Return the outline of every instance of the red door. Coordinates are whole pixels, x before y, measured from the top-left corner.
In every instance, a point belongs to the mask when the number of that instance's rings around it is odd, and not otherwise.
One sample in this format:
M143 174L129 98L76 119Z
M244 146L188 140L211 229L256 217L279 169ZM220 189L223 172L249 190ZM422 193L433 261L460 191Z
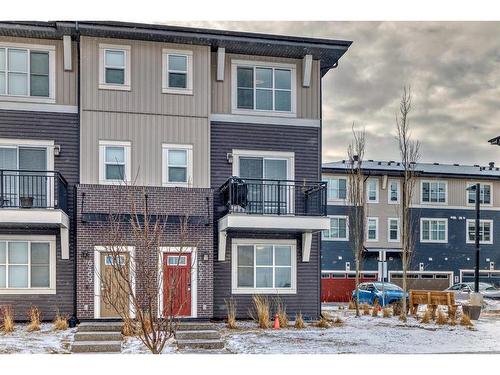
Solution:
M163 258L164 259L163 296L163 316L191 316L191 254L187 253L180 254L166 253Z

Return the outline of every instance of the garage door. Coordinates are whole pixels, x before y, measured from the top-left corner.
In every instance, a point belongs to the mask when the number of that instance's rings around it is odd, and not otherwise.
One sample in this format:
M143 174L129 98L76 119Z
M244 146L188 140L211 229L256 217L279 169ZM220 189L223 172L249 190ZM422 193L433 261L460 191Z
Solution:
M480 271L479 276L480 274L480 282L483 282L490 283L497 286L498 287L500 287L500 270L496 270L494 271ZM465 270L461 270L461 282L474 282L474 278L475 272L473 271Z
M355 272L335 272L322 272L321 289L321 302L347 302L350 300L352 292L355 288ZM362 272L360 282L377 281L377 272Z
M452 277L452 273L443 273L421 272L412 272L407 274L408 289L429 290L443 290L447 288L451 285ZM389 272L389 281L401 287L402 287L402 272Z

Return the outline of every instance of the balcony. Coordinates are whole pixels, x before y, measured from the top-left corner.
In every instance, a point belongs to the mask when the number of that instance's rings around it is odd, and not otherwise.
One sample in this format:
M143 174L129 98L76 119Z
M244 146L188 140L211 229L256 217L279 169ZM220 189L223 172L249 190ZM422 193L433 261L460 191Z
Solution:
M63 259L67 259L69 255L69 218L67 213L68 207L68 201L67 197L68 185L65 179L59 172L51 171L17 170L0 169L0 225L4 227L45 227L56 227L61 229L61 243Z
M276 232L303 232L303 260L308 261L312 237L312 233L329 228L329 220L326 216L327 212L327 184L323 182L259 179L243 179L236 177L231 177L219 188L222 198L222 208L224 215L219 221L218 225L219 233L219 260L224 260L225 254L225 247L227 231L232 230L269 231Z

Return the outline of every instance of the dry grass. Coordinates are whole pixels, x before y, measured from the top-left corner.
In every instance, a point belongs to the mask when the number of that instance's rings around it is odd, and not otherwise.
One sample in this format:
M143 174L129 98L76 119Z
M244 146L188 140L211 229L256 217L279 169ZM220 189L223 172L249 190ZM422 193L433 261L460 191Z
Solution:
M327 319L326 318L322 316L316 323L315 326L321 328L330 328L331 326Z
M400 316L402 311L402 304L399 302L393 304L393 315L396 316Z
M41 311L37 307L32 305L28 311L28 319L30 323L29 324L27 328L27 332L39 331L40 329L42 317Z
M301 312L300 312L296 314L294 327L297 329L302 329L306 328L306 326L303 319L302 314Z
M362 312L363 310L363 315L370 315L370 305L369 305L365 303L366 304L362 304L361 306Z
M452 326L456 326L457 324L457 323L456 319L452 317L451 319L450 317L450 320L449 325Z
M135 332L134 325L133 321L130 318L126 318L124 321L121 332L124 337L130 337L135 336Z
M423 316L421 320L421 323L427 324L428 322L429 324L432 318L432 313L430 309L428 307L425 311Z
M284 328L288 327L289 321L288 316L286 312L286 306L283 302L279 301L277 303L277 313L280 327L283 328Z
M383 315L384 318L388 318L391 317L391 309L388 307L384 307L382 311Z
M354 310L356 307L355 303L351 298L349 301L348 309L350 310Z
M379 307L378 305L374 305L372 309L371 316L374 317L378 317L378 313Z
M5 333L9 333L13 332L15 327L14 322L14 312L12 306L6 306L1 310L3 310L1 315L0 318L0 331L2 331Z
M437 313L436 323L439 325L442 325L447 324L448 320L447 316L446 315L443 310L439 309Z
M333 325L336 326L341 326L345 323L344 322L340 317L341 316L336 315L333 320Z
M253 320L257 322L259 327L265 329L269 328L271 324L270 323L270 306L268 298L263 296L257 295L252 296L253 304L253 310L250 311L250 315Z
M470 315L464 314L463 313L460 321L460 325L467 327L472 327L473 325L469 316Z
M67 317L63 316L57 310L56 316L53 322L53 330L64 330L68 329L69 326L68 325Z
M227 327L230 329L235 329L237 328L236 317L236 310L237 312L236 306L236 302L232 296L229 300L225 300L226 307L227 311Z

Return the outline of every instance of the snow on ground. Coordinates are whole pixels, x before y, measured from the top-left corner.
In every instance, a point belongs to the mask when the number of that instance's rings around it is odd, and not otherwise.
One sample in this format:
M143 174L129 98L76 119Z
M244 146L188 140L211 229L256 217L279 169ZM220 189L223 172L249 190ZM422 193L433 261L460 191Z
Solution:
M71 345L76 329L69 329L62 331L53 331L53 327L52 323L41 323L41 331L27 332L27 324L16 324L14 333L0 333L0 354L19 353L30 354L28 353L39 354L69 353L71 349Z
M150 354L149 350L142 342L139 338L135 337L127 337L123 340L122 347L122 354ZM175 353L177 349L174 342L174 338L169 339L162 352L162 354Z
M226 348L230 353L271 354L324 354L347 353L380 354L411 353L500 353L500 316L483 318L475 322L473 330L460 326L440 326L434 323L421 324L411 316L406 324L401 322L395 316L390 318L363 316L356 318L352 311L338 310L333 315L339 315L344 321L343 326L324 329L310 326L302 330L291 328L279 330L263 330L256 328L256 324L252 322L239 322L240 330L229 330L224 327L221 331L226 341Z

